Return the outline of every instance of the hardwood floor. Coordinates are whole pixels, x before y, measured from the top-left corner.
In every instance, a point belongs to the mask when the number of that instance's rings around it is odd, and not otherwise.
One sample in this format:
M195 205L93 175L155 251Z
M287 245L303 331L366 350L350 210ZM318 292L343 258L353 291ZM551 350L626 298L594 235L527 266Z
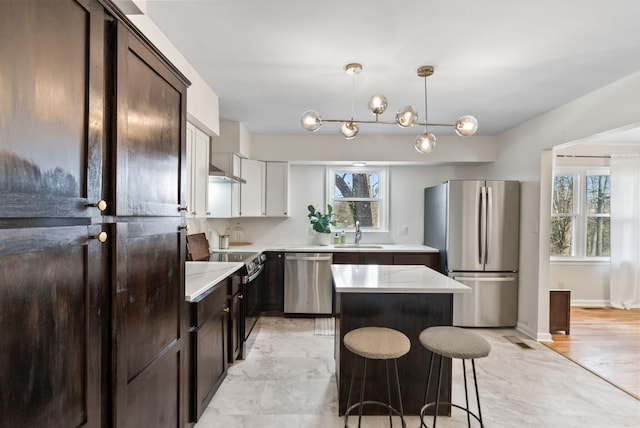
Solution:
M571 307L571 335L557 334L552 334L553 341L544 344L636 398L640 401L640 309L627 310L610 308L593 308Z

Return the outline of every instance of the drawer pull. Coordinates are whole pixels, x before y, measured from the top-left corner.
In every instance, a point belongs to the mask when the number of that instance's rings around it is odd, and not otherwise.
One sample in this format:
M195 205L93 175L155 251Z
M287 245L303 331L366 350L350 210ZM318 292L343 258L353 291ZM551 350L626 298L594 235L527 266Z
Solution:
M107 205L106 201L102 200L97 201L97 202L85 205L88 207L93 207L98 208L98 210L102 212L106 210L107 209Z
M106 232L102 231L96 235L89 236L90 239L96 239L101 243L102 243L106 242L108 238L108 234Z
M226 313L228 313L230 310L228 306L226 307L222 310Z

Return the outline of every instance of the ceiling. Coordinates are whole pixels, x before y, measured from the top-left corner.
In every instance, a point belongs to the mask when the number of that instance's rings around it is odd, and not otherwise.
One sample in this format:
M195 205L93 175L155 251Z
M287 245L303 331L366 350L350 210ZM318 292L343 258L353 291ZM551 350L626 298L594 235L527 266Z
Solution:
M453 123L462 114L473 114L479 121L478 135L496 135L523 122L640 70L640 0L483 0L479 1L457 0L325 0L319 1L297 0L146 0L146 13L176 46L219 96L221 120L241 121L251 133L305 134L299 123L302 112L316 109L325 119L345 119L351 116L352 96L354 100L354 118L362 120L373 120L367 108L367 100L374 92L386 95L389 107L380 119L393 121L397 110L408 103L416 107L422 120L424 113L424 81L415 74L420 65L433 65L436 73L428 79L428 122ZM360 133L417 133L395 126L361 125ZM354 79L343 71L349 61L363 64L363 72ZM338 133L338 124L325 124L318 133ZM450 133L450 128L440 128L437 134Z

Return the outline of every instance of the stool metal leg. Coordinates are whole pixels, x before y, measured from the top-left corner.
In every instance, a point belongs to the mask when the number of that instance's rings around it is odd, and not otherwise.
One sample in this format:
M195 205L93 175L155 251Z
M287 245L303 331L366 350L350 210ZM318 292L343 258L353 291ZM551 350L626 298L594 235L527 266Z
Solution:
M474 380L476 396L478 408L478 415L481 426L484 427L481 411L479 394L478 389L477 379L475 366L475 362L472 358L472 361L471 359L472 365Z
M468 392L467 383L466 368L465 359L462 359L463 377L465 394L465 398L466 408L469 409L469 405ZM470 418L470 414L471 413L467 412L468 426L468 428L471 428Z
M394 359L394 365L396 377L396 383L398 394L399 404L400 414L402 426L404 428L406 428L406 422L405 424L403 409L401 393L399 377L397 365L397 359ZM390 404L391 406L391 401Z
M391 399L390 382L389 375L388 360L385 360L386 379L387 383L387 389L388 401L390 407L391 405ZM390 426L391 428L393 427L392 414L391 408L389 408L389 420Z
M364 392L365 388L366 376L367 363L368 359L364 357L364 363L362 379L361 387L360 402L359 411L358 428L362 427L361 426L361 421L363 408L364 398Z

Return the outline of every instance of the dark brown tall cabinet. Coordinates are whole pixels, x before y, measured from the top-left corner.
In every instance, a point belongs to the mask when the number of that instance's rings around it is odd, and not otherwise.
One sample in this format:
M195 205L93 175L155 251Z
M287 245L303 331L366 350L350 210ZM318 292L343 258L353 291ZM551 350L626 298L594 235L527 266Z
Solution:
M0 8L0 260L0 426L95 427L182 427L185 421L184 396L185 333L188 320L183 312L185 244L182 210L184 181L187 80L106 0L2 0Z

